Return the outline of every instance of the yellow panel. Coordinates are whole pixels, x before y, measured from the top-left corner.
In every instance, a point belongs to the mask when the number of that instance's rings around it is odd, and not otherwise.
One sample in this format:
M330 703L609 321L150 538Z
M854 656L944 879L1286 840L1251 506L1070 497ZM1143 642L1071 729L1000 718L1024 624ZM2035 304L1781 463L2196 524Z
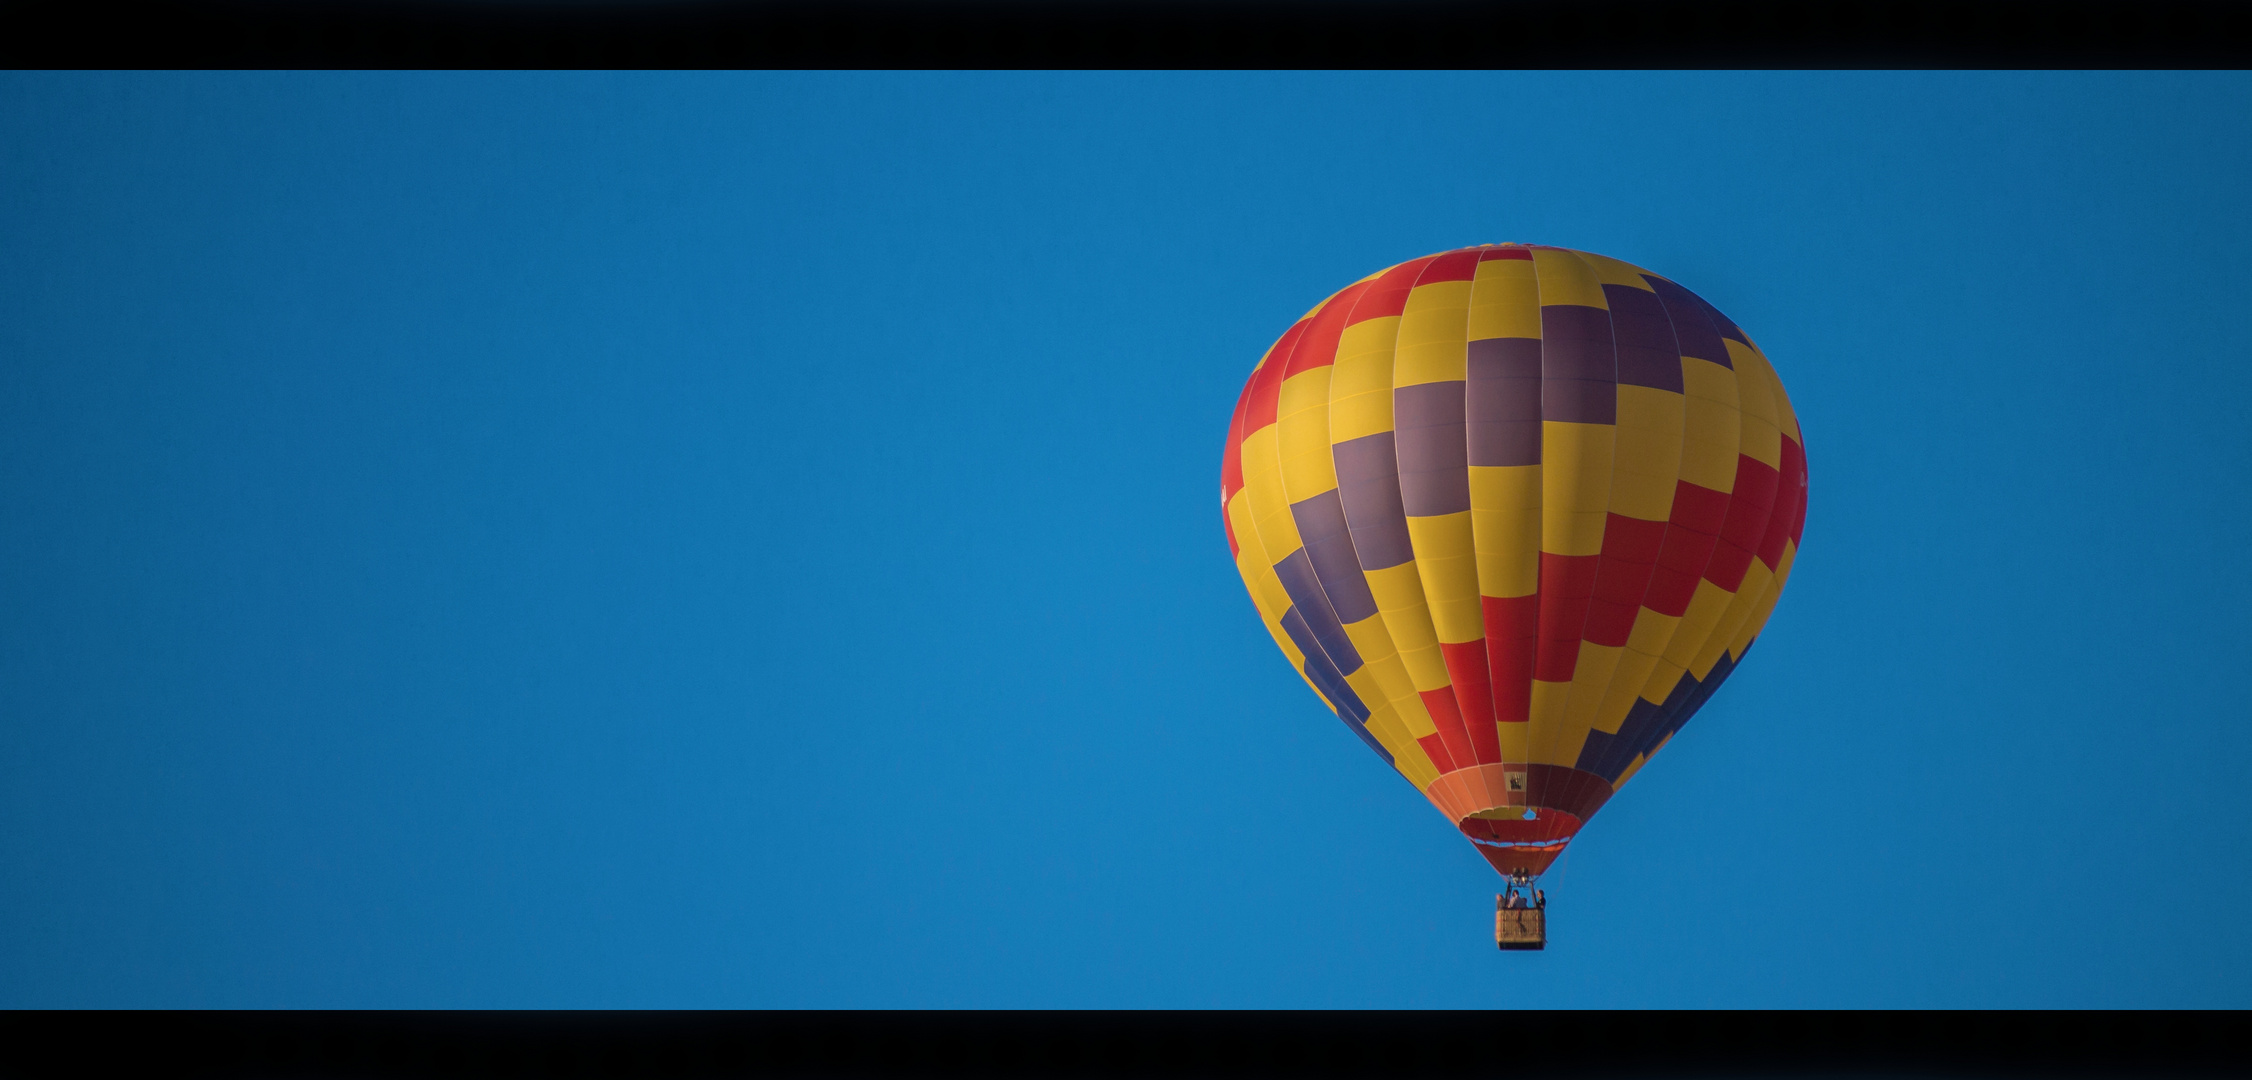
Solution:
M1398 335L1400 316L1386 316L1362 321L1344 328L1336 355L1339 361L1373 352L1389 352L1394 348Z
M1611 425L1549 421L1542 423L1542 503L1547 510L1567 512L1598 511L1606 508L1615 447L1615 428Z
M1746 413L1743 418L1739 453L1760 462L1772 469L1781 469L1780 433L1771 422Z
M1406 739L1404 730L1400 728L1397 716L1388 703L1378 701L1371 704L1370 716L1364 726L1376 740L1394 755L1396 766L1402 754L1399 745L1412 745L1412 740Z
M1273 570L1252 518L1250 497L1240 489L1229 501L1226 509L1239 546L1238 557L1239 568L1252 588L1252 597L1264 617L1279 620L1289 605L1288 598ZM1245 566L1264 568L1264 575L1256 575Z
M1570 556L1595 555L1600 553L1607 520L1607 510L1573 513L1547 509L1544 513L1540 551L1549 554Z
M1686 672L1685 668L1660 657L1653 666L1651 673L1640 694L1644 700L1656 705L1663 705Z
M1277 434L1275 425L1269 425L1246 437L1241 444L1241 456L1244 476L1244 493L1249 494L1256 531L1268 553L1270 562L1279 561L1302 546L1283 491L1276 451Z
M1684 435L1677 408L1677 423L1669 430L1620 423L1614 437L1614 459L1619 466L1655 475L1665 475L1677 472Z
M1417 691L1436 689L1451 683L1438 649L1436 634L1424 598L1414 559L1397 566L1364 573L1392 639L1397 647Z
M1237 567L1264 625L1292 668L1323 703L1334 711L1334 706L1306 674L1304 656L1281 626L1280 618L1291 604L1273 568L1265 559L1265 553L1250 522L1249 500L1240 490L1228 505L1229 513L1238 537Z
M1608 646L1582 641L1564 714L1570 731L1561 748L1576 758L1586 731L1591 727L1605 691L1613 679L1624 649L1617 646Z
M1361 700L1363 704L1372 706L1385 701L1380 688L1369 669L1364 665L1352 672L1344 675L1345 682Z
M1419 692L1437 690L1451 685L1451 677L1445 666L1443 655L1436 643L1427 647L1402 651L1401 658ZM1427 620L1429 616L1419 610L1414 614Z
M1664 658L1670 665L1689 668L1734 597L1732 592L1722 589L1708 580L1700 579L1679 626L1668 643Z
M1643 277L1644 271L1640 268L1616 259L1587 252L1577 252L1591 268L1601 284L1632 286L1646 291L1654 291Z
M1684 380L1684 393L1690 398L1701 398L1721 402L1733 408L1739 406L1736 372L1719 364L1690 357L1682 357L1681 364ZM1693 434L1695 430L1693 423L1689 430Z
M1469 280L1426 283L1413 288L1406 299L1397 341L1401 348L1428 343L1463 340L1473 285Z
M1521 466L1473 466L1468 469L1468 480L1472 505L1479 510L1540 509L1542 504L1542 465L1525 465Z
M1737 405L1737 383L1734 373L1718 365L1684 357L1682 365L1689 392L1684 402L1685 432L1680 478L1715 491L1732 492L1742 427L1742 414Z
M1401 727L1398 718L1387 704L1378 703L1371 708L1370 718L1364 725L1371 736L1393 756L1393 767L1411 779L1415 779L1415 771L1411 763L1417 758L1424 759L1425 768L1429 768L1428 758Z
M1701 397L1685 398L1685 440L1702 440L1734 446L1739 441L1743 414L1731 404Z
M1330 437L1336 443L1394 430L1393 393L1388 386L1381 391L1365 392L1333 400L1329 417ZM1385 356L1386 368L1389 369L1389 357Z
M1611 513L1647 521L1661 522L1669 520L1677 477L1672 475L1657 476L1621 468L1613 472L1610 506Z
M1465 341L1459 338L1450 342L1430 342L1414 345L1401 344L1395 356L1394 377L1396 388L1437 382L1462 381L1466 378L1467 351Z
M1328 394L1331 368L1324 366L1291 377L1282 384L1277 427L1281 469L1280 474L1287 500L1294 503L1337 487L1328 426Z
M1538 591L1539 553L1543 524L1541 511L1536 507L1490 511L1475 509L1470 512L1477 559L1476 570L1480 595L1503 598L1529 596Z
M1676 481L1680 477L1686 398L1680 394L1652 388L1621 385L1618 389L1618 421L1614 437L1614 470L1610 507L1616 513L1644 520L1661 521L1669 517Z
M1518 466L1475 466L1468 469L1474 547L1477 554L1478 591L1484 596L1505 597L1531 596L1537 590L1542 523L1541 503L1542 467L1538 465Z
M1772 404L1771 392L1772 370L1758 353L1731 339L1724 339L1733 365L1741 398L1739 404L1746 413L1776 423L1779 417Z
M1802 438L1796 416L1785 391L1767 358L1756 350L1744 350L1744 359L1737 361L1740 371L1757 371L1766 383L1773 398L1775 413L1774 419L1781 433L1797 442Z
M1605 689L1595 715L1593 728L1616 735L1639 697L1639 693L1659 661L1656 655L1638 651L1630 647L1620 651L1616 669ZM1644 617L1650 617L1656 614L1645 610Z
M1476 561L1472 541L1470 511L1425 517L1409 516L1406 521L1423 590L1438 641L1455 644L1482 639L1483 629Z
M1410 294L1400 323L1392 378L1396 387L1465 379L1466 360L1465 339L1471 282L1455 281L1418 286Z
M1322 425L1313 432L1325 438L1318 450L1292 454L1281 463L1280 475L1289 502L1297 502L1337 487L1333 458L1326 440L1326 425ZM1295 428L1301 432L1314 425L1304 424L1293 425L1287 423L1281 426L1286 434Z
M1638 610L1636 620L1631 629L1626 647L1630 650L1645 653L1652 656L1660 656L1681 622L1681 617L1667 615L1643 606Z
M1325 365L1300 372L1284 380L1279 389L1277 403L1278 421L1311 409L1326 410L1330 395L1330 382L1333 370L1331 366Z
M1613 784L1614 793L1620 788L1633 776L1637 773L1647 760L1645 756L1638 755L1620 774Z
M1607 303L1593 269L1573 252L1559 249L1536 248L1532 251L1541 306L1576 305L1607 309Z
M1795 552L1795 545L1786 542L1784 552L1778 560L1779 565L1763 594L1749 616L1737 630L1729 643L1729 653L1739 660L1770 617L1786 582L1791 562Z
M1772 571L1755 558L1750 563L1727 608L1716 622L1712 633L1700 647L1688 669L1701 681L1706 678L1719 657L1758 604L1773 576Z
M1599 554L1609 499L1615 429L1612 425L1553 422L1543 422L1542 501L1545 513L1541 550L1562 556Z
M1565 705L1557 721L1542 724L1534 737L1534 761L1566 766L1575 765L1589 731L1594 725L1596 713L1616 669L1622 649L1582 642L1572 681L1567 686Z
M1679 479L1714 491L1732 493L1737 467L1737 444L1732 440L1724 443L1702 438L1691 438L1684 441Z
M1333 443L1393 430L1392 353L1391 340L1368 328L1390 331L1398 328L1397 318L1365 321L1347 329L1346 338L1357 343L1352 351L1341 347L1330 385L1330 437Z
M1528 722L1534 727L1530 745L1533 753L1538 755L1541 745L1541 733L1545 727L1551 727L1560 722L1568 697L1570 682L1555 682L1533 679Z
M1435 723L1429 714L1420 696L1414 692L1411 681L1406 677L1404 665L1396 655L1391 661L1400 671L1401 680L1408 688L1403 697L1394 698L1391 703L1409 734L1418 739L1434 734L1436 730Z
M1496 722L1499 752L1503 762L1521 764L1530 761L1530 744L1531 724L1522 722L1501 723Z
M1541 338L1539 295L1534 273L1534 265L1530 260L1500 259L1480 263L1476 269L1467 327L1467 340L1482 340L1496 338Z
M1616 387L1617 404L1616 425L1621 428L1680 436L1684 430L1684 395L1663 389L1622 384Z
M1435 728L1383 620L1382 614L1377 614L1343 627L1379 687L1381 698L1392 705L1407 731L1419 737L1431 733Z

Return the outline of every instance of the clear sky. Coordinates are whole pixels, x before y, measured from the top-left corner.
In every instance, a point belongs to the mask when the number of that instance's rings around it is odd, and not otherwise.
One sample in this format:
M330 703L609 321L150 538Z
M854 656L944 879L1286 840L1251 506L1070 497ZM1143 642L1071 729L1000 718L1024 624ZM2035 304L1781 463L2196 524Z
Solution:
M2252 76L2237 74L518 75L0 74L0 1006L2252 1006L2252 662L2252 432ZM1441 249L1502 240L1570 245L1642 264L1701 293L1761 342L1791 394L1808 442L1811 506L1791 586L1744 668L1595 820L1550 878L1551 948L1498 955L1490 942L1494 873L1432 808L1326 712L1268 640L1230 562L1216 504L1221 445L1238 388L1271 339L1329 291L1388 264Z

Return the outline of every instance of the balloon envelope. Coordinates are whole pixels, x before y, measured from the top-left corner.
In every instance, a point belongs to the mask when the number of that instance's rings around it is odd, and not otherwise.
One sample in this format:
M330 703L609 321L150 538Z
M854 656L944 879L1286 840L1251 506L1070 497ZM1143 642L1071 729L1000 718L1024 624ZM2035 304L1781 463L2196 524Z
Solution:
M1239 397L1222 462L1223 525L1245 585L1279 649L1347 726L1417 788L1504 874L1543 872L1590 818L1704 703L1741 660L1770 614L1793 565L1806 505L1806 465L1799 425L1770 363L1742 330L1686 288L1620 260L1562 248L1507 243L1446 252L1392 266L1338 291L1291 326L1264 355Z

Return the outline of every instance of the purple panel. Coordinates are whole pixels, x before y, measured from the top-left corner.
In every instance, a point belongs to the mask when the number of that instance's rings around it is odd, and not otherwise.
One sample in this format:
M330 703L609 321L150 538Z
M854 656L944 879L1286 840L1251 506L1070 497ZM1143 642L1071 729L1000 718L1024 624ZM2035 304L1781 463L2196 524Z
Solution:
M1465 431L1465 383L1452 381L1395 388L1394 404L1398 473L1404 511L1408 516L1427 516L1468 511L1469 501Z
M1472 382L1487 379L1539 379L1542 374L1540 340L1531 338L1493 338L1467 342L1467 370Z
M1310 632L1342 676L1358 672L1363 662L1321 590L1306 552L1302 547L1274 565L1274 569L1296 609L1305 620Z
M1469 424L1467 432L1468 464L1474 466L1508 466L1541 464L1542 429L1540 420ZM1532 383L1526 392L1506 391L1539 403L1539 383Z
M1363 570L1378 570L1406 563L1414 554L1406 526L1398 475L1394 432L1382 432L1336 444L1333 449L1342 507L1348 522L1356 554Z
M1689 291L1664 279L1645 274L1643 278L1651 284L1667 314L1674 330L1681 356L1703 359L1728 367L1732 367L1721 337L1708 314L1709 306Z
M1616 371L1612 329L1608 313L1599 308L1571 305L1547 305L1542 307L1542 375L1546 379L1614 380Z
M1653 293L1625 285L1604 285L1604 290L1609 303L1617 358L1617 381L1622 384L1650 387L1678 392L1684 390L1677 343L1663 304Z
M1465 404L1467 463L1474 466L1530 465L1541 462L1541 342L1537 339L1505 338L1470 341Z
M1360 570L1338 492L1334 489L1291 505L1293 517L1318 582L1341 623L1352 624L1377 613L1376 603Z
M1550 379L1542 384L1543 420L1568 422L1612 424L1616 422L1616 386L1609 381L1569 380Z
M1698 303L1704 307L1705 312L1715 328L1723 338L1732 338L1748 346L1750 345L1748 338L1729 318L1698 296Z
M1323 651L1303 616L1296 608L1292 607L1285 612L1280 621L1285 632L1306 659L1302 670L1337 706L1339 716L1356 729L1368 719L1371 713Z

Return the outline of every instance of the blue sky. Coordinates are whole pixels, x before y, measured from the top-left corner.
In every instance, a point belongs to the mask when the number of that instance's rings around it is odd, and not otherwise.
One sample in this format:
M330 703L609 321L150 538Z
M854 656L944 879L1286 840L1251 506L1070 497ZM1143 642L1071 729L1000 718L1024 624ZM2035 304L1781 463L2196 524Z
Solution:
M0 99L0 1006L2252 1006L2252 789L2247 789L2252 324L2252 78L2241 74L494 75L4 73ZM1215 507L1220 448L1237 389L1268 342L1322 295L1383 265L1444 248L1501 240L1561 244L1632 260L1694 288L1761 341L1807 433L1812 506L1791 587L1740 673L1596 819L1550 879L1552 947L1536 955L1492 950L1493 872L1426 803L1326 713L1268 641L1230 563Z

